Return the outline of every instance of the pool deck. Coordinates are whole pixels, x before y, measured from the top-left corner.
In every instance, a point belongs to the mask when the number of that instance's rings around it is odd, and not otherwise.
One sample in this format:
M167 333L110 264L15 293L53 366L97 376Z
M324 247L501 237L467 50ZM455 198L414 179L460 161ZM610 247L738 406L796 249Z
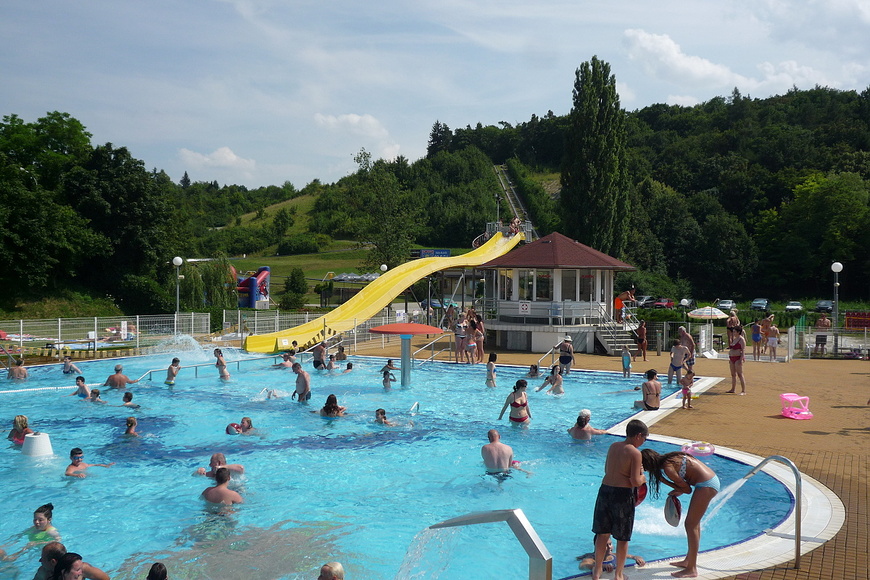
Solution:
M799 470L833 491L845 507L845 521L834 537L801 556L800 569L794 569L794 559L766 567L762 558L758 567L745 565L739 558L750 546L731 548L732 575L714 570L719 564L703 554L699 556L700 578L727 578L737 580L869 579L870 517L868 510L870 491L868 452L870 438L870 362L850 360L799 360L783 363L746 361L747 396L725 394L731 385L727 360L699 358L694 368L700 377L729 377L712 386L693 401L695 409L660 413L650 428L653 436L669 436L681 441L699 440L762 457L781 455L793 461ZM796 393L810 397L809 407L814 415L813 420L794 420L781 416L780 393ZM584 369L621 371L621 358L577 354L575 367ZM498 364L528 365L537 363L541 355L497 351L499 356ZM669 363L666 354L648 353L648 363L634 362L633 371L639 373L653 367L663 373ZM400 358L400 346L397 340L383 349L379 342L356 353ZM628 570L627 575L636 578L670 578L669 572L675 569L658 567L655 571ZM807 539L813 515L811 502L805 511L803 536ZM414 350L427 342L422 336L413 340Z

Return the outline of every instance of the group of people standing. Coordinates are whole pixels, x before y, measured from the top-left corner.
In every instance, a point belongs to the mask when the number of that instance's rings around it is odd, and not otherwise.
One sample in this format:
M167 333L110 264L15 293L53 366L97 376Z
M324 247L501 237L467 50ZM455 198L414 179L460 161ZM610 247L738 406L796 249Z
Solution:
M471 364L483 362L485 355L484 345L485 341L485 329L483 318L475 312L473 308L469 308L465 314L461 314L453 326L455 341L455 351L456 361ZM452 318L448 313L447 317L448 323ZM448 310L455 308L451 305Z

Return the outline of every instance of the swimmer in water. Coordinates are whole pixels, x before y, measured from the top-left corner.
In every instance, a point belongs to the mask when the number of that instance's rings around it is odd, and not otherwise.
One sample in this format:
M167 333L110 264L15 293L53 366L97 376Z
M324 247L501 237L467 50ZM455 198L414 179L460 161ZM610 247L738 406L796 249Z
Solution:
M63 357L63 363L64 365L63 370L63 374L82 374L82 372L72 361L72 357L68 355Z
M180 359L176 357L172 359L170 366L167 369L167 376L165 382L166 385L174 385L177 376L180 369Z
M131 416L126 419L126 429L124 434L127 435L137 437L140 435L136 430L138 423L136 418Z
M485 383L487 387L494 388L496 387L496 376L497 370L495 365L497 358L497 353L490 353L488 361L486 365L487 373L486 383Z
M101 393L100 389L95 388L91 390L89 399L87 399L88 402L106 404L106 402L100 398L100 393Z
M390 426L396 426L397 424L392 422L387 419L385 409L380 408L375 411L375 422L379 424Z
M8 555L4 555L3 559L9 561L14 561L22 554L32 547L46 544L53 541L60 541L61 537L58 531L52 524L52 520L53 504L47 503L37 508L33 515L33 526L24 531L28 541L26 545L16 552Z
M543 389L548 385L551 387L547 390L547 394L559 395L564 394L563 383L563 379L560 365L554 365L551 370L551 373L539 387L534 390L537 392Z
M76 390L72 392L69 396L77 396L84 399L88 399L90 396L90 390L85 383L85 378L82 376L78 376L76 379Z
M391 383L396 382L396 377L388 370L383 370L383 379L382 383L385 390L391 389Z

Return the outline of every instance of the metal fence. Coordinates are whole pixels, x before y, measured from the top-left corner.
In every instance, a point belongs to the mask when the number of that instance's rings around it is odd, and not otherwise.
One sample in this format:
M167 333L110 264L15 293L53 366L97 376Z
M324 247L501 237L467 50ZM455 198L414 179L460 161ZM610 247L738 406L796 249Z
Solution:
M223 341L231 342L236 338L240 347L246 336L252 334L263 334L281 331L301 325L320 317L323 313L245 310L223 310ZM355 321L354 328L341 334L336 340L340 340L348 351L354 351L358 343L379 340L384 345L400 339L368 331L373 327L406 320L403 312L385 308L380 314L366 320Z
M62 353L95 352L110 349L136 349L152 346L174 335L183 334L199 337L209 334L211 316L207 313L178 313L180 314L44 319L25 319L0 321L0 346L10 353L37 353L52 356Z

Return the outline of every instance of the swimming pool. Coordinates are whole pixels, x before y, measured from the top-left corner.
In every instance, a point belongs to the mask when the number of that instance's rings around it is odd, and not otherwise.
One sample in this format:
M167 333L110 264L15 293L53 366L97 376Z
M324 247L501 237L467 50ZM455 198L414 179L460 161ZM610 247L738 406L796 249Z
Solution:
M507 526L477 526L422 533L431 524L473 511L522 508L554 558L554 577L576 575L576 556L591 550L591 515L607 448L616 438L603 435L591 443L573 442L565 432L581 408L592 409L592 425L605 429L631 415L640 374L624 380L619 373L575 372L565 380L566 395L553 397L530 391L531 427L524 429L495 421L510 387L527 369L499 366L497 390L484 387L485 368L435 363L413 370L413 387L384 392L378 371L385 360L353 357L355 370L347 375L312 374L313 399L308 407L286 399L266 400L261 392L265 386L291 392L295 376L288 370L269 370L267 361L245 362L228 384L219 381L213 368L197 377L183 369L174 388L163 386L163 374L132 388L139 411L120 408L120 392L104 394L107 405L92 405L68 396L73 382L55 366L32 369L27 388L69 384L69 390L0 394L6 424L17 414L28 415L32 428L50 433L56 457L36 460L6 448L2 469L8 501L1 507L6 530L27 528L33 509L49 500L55 504L54 522L68 547L118 578L143 577L143 568L158 560L166 562L173 578L308 578L323 561L340 560L353 578L463 578L473 569L500 578L527 578L528 561ZM751 478L704 529L701 550L739 542L787 517L793 500L783 486L765 474ZM225 452L230 463L243 463L247 473L237 482L247 502L232 514L212 514L197 497L209 482L191 474L215 452ZM667 525L661 515L662 500L648 499L640 506L630 551L649 560L685 554L684 531ZM520 474L501 484L483 474L479 450L491 427L497 427L531 476ZM111 469L92 468L84 481L62 477L70 447L83 447L87 463L117 462ZM126 374L134 378L151 368L165 368L174 354L122 360ZM746 474L747 466L716 456L708 459L725 486ZM351 415L330 421L312 413L333 392ZM0 573L0 578L31 577L39 556L34 551ZM117 360L80 364L89 383L103 381ZM251 436L227 436L224 427L250 415L259 434ZM137 416L142 437L130 440L122 436L126 416ZM373 411L382 406L399 427L375 426ZM212 360L208 352L183 352L182 365ZM675 447L650 441L649 446L663 452ZM0 539L6 547L21 541L7 535ZM419 413L407 412L417 402Z

